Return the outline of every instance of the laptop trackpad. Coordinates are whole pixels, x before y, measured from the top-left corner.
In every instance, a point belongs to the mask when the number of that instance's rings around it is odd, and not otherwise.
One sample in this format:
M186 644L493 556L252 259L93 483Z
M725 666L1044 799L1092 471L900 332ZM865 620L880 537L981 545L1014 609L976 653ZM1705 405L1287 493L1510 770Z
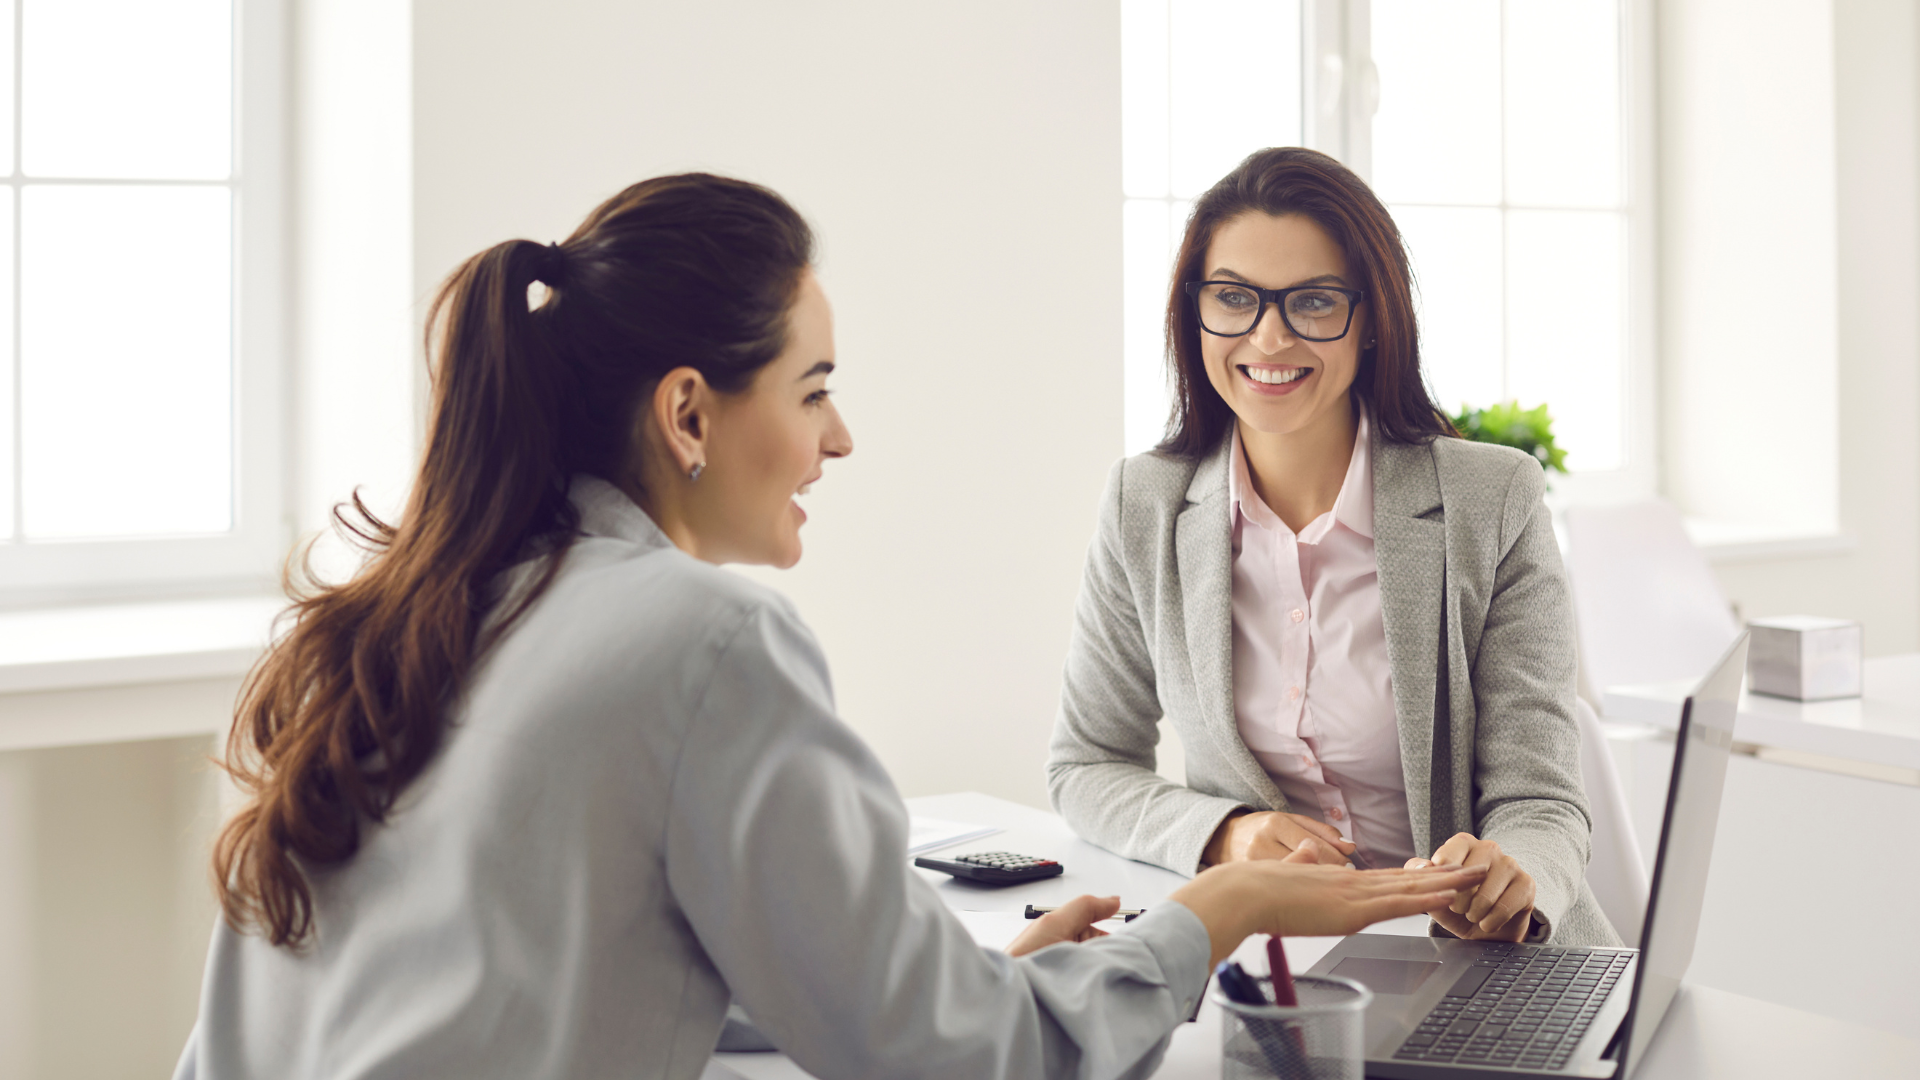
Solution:
M1415 993L1428 978L1444 965L1437 962L1350 956L1343 959L1332 971L1332 975L1350 978L1361 983L1377 994L1407 995Z

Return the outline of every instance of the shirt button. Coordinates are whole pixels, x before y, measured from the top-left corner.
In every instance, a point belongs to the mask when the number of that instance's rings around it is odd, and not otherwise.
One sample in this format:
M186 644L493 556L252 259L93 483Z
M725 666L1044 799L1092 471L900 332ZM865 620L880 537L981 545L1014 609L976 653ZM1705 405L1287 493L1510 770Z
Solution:
M1295 623L1299 623L1305 620L1305 613L1301 610L1296 608L1290 612L1290 618Z
M1333 820L1338 821L1343 820L1345 816L1343 810L1337 806L1329 810L1329 815Z
M1300 690L1297 685L1288 687L1287 696L1289 701L1297 700L1300 696Z

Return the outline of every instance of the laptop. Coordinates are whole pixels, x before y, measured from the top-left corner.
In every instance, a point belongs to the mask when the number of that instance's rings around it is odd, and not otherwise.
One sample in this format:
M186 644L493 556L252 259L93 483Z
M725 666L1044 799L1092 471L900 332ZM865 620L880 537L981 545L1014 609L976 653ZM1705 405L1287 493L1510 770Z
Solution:
M1639 949L1491 943L1369 934L1347 936L1310 971L1354 978L1376 994L1365 1020L1366 1076L1399 1080L1465 1080L1476 1077L1629 1078L1669 1007L1694 951L1747 653L1747 637L1743 633L1685 702L1677 735L1674 763Z

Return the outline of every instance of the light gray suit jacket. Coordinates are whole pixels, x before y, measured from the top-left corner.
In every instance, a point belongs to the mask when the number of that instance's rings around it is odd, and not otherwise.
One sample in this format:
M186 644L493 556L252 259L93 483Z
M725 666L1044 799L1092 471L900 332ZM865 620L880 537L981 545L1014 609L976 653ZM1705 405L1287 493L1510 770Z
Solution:
M1585 881L1591 826L1581 775L1574 708L1576 655L1569 591L1543 500L1544 478L1537 461L1515 450L1452 438L1419 445L1386 442L1373 434L1375 538L1378 574L1414 846L1424 856L1463 830L1499 842L1537 881L1536 913L1556 943L1618 944ZM1197 871L1205 845L1223 819L1240 808L1288 810L1288 802L1239 737L1233 704L1229 439L1199 462L1149 453L1120 461L1110 475L1085 572L1047 773L1053 805L1081 835L1120 854L1190 874ZM1187 786L1170 783L1154 772L1161 717L1169 719L1186 750Z
M177 1080L383 1080L397 1077L694 1080L704 1073L731 998L812 1077L1111 1080L1150 1074L1207 983L1208 929L1183 905L1163 901L1120 934L1016 958L980 947L907 861L908 812L875 755L836 715L825 658L789 603L771 590L683 554L626 495L600 479L578 478L571 493L583 530L552 585L466 679L440 752L349 862L313 875L318 940L298 954L220 925L209 954L198 1022L179 1061Z

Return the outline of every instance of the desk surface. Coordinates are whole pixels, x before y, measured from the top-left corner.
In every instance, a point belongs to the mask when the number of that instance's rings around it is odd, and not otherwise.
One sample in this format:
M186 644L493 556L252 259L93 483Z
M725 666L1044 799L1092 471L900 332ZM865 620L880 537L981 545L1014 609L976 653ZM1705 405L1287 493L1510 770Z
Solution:
M1920 653L1865 660L1863 668L1863 697L1805 703L1763 694L1742 693L1735 739L1762 747L1910 770L1920 770ZM1645 723L1673 731L1678 725L1681 705L1694 684L1687 680L1607 688L1602 708L1607 720Z
M1688 985L1681 989L1634 1080L1749 1080L1826 1075L1854 1078L1920 1076L1920 1042L1716 990ZM960 911L1021 912L1027 904L1052 904L1083 893L1118 894L1125 906L1152 906L1185 881L1180 875L1120 858L1080 839L1055 815L985 795L963 793L907 800L915 815L1001 827L1004 831L942 852L1008 850L1060 859L1068 871L1059 878L999 890L973 886L931 871L917 871L933 881L951 908ZM1163 1066L1155 1075L1166 1080L1217 1080L1221 1069L1219 1010L1208 1002L1198 1020L1176 1031ZM719 1054L703 1080L809 1080L808 1074L778 1054ZM1301 970L1317 962L1339 938L1288 938L1288 958ZM1426 920L1421 917L1377 925L1372 931L1424 935Z

